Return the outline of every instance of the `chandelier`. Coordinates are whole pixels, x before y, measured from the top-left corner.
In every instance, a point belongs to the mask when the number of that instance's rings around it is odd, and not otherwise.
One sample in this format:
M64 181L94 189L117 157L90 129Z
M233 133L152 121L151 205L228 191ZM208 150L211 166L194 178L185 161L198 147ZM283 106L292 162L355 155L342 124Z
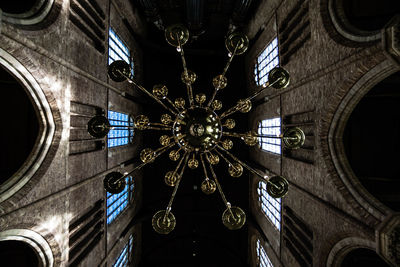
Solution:
M174 199L186 168L195 169L201 165L205 177L201 184L201 190L206 194L211 194L218 190L226 207L222 215L222 222L230 230L240 229L246 222L246 214L240 207L232 206L225 197L213 167L218 164L221 157L228 165L228 173L233 177L241 176L244 168L258 176L268 184L267 193L274 198L282 198L288 191L288 182L283 176L269 176L250 166L228 151L233 147L233 141L226 137L240 138L248 146L257 146L259 138L281 138L286 149L297 149L304 144L305 136L303 131L298 127L286 128L281 135L261 135L252 130L244 133L230 132L235 126L235 121L228 117L236 112L247 113L252 109L252 100L269 88L281 89L286 87L290 80L288 72L280 67L273 68L269 73L268 82L259 90L247 98L239 100L236 105L219 114L216 112L222 108L222 101L215 99L218 92L227 86L227 79L225 75L234 57L242 54L247 50L249 41L246 35L238 32L231 33L225 40L225 45L228 52L228 60L221 74L213 78L212 82L214 89L211 98L207 101L206 95L201 93L193 96L193 85L197 77L195 73L187 69L183 47L189 38L189 30L179 23L165 29L165 39L171 46L175 47L181 58L183 67L181 79L187 88L188 106L183 98L178 98L173 101L168 98L168 88L164 85L155 85L151 93L135 81L132 76L129 64L122 60L115 61L109 65L108 74L113 81L120 82L127 81L154 100L169 113L161 115L161 122L150 122L148 116L142 115L135 117L133 126L111 126L106 116L94 116L88 123L88 133L97 138L104 138L111 129L119 129L134 128L140 130L154 130L163 131L170 134L161 135L159 139L161 145L158 149L145 148L140 153L141 162L129 173L112 172L106 175L104 182L104 187L107 192L114 194L122 192L126 185L125 178L146 165L153 162L161 155L169 150L169 158L177 163L175 169L166 173L164 178L165 184L174 188L166 209L156 212L152 219L153 230L161 234L168 234L175 228L176 220L171 210Z

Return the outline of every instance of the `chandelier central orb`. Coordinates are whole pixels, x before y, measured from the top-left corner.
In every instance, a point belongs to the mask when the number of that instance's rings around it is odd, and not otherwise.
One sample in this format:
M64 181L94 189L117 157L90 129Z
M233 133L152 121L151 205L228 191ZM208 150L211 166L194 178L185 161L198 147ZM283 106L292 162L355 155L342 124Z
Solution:
M194 106L179 113L176 118L173 125L173 135L178 145L186 151L207 152L216 146L220 140L222 135L222 125L218 115L209 108L206 107Z
M107 192L114 194L122 192L126 185L126 177L145 166L152 163L165 152L169 151L169 158L178 163L173 170L168 170L164 177L165 184L174 188L170 200L165 210L161 210L155 213L152 219L153 230L161 234L168 234L175 228L176 220L172 211L172 205L185 171L186 166L193 170L201 166L203 171L201 189L206 195L211 194L218 190L226 207L222 215L222 222L229 229L233 230L240 229L246 222L245 212L239 207L231 205L224 193L214 170L215 165L221 165L220 160L227 164L227 173L235 179L242 176L244 168L267 183L267 192L271 197L280 198L286 195L289 184L283 176L270 176L241 160L230 152L233 146L233 142L230 138L239 138L248 146L254 146L258 144L259 138L275 138L282 139L285 149L296 149L302 146L305 140L304 132L299 127L290 127L283 130L283 134L275 135L257 134L256 130L240 133L229 131L235 128L236 123L234 119L228 117L236 113L248 113L252 108L252 100L269 88L281 89L286 87L290 80L289 73L281 67L272 68L268 75L268 82L247 98L238 100L237 104L220 113L215 113L222 108L222 101L215 99L218 92L227 87L228 82L225 76L234 57L242 54L247 50L249 42L246 36L238 32L231 33L225 40L225 45L228 51L228 60L222 72L213 78L212 83L214 89L208 102L205 93L199 93L194 96L192 84L196 81L197 75L187 68L183 47L189 38L189 31L183 25L177 24L167 28L165 32L166 41L177 50L182 60L183 71L180 77L186 88L188 102L187 106L184 98L180 97L172 101L168 96L168 89L166 85L160 84L154 85L152 93L136 82L132 76L129 64L122 60L115 61L109 66L108 75L114 82L122 82L126 80L155 101L169 113L161 115L161 122L151 122L147 115L139 115L135 117L133 126L117 125L110 125L108 119L102 115L97 115L88 121L88 133L96 138L105 137L111 129L116 130L130 128L144 131L149 130L155 130L164 132L159 139L161 146L156 149L144 148L140 153L140 161L129 173L113 172L108 173L104 180L104 187ZM179 147L171 151L175 146Z

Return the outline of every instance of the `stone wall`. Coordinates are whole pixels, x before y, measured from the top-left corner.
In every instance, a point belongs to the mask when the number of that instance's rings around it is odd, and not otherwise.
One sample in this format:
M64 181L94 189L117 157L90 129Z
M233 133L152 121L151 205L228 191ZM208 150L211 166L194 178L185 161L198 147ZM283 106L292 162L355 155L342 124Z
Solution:
M12 229L27 229L32 230L43 236L50 245L54 259L54 266L67 266L69 259L69 239L71 222L80 217L99 200L104 200L102 221L106 222L106 193L103 187L104 176L111 171L129 171L134 167L130 160L137 155L141 138L140 134L136 133L132 144L108 149L107 145L90 150L90 138L85 129L88 118L103 110L106 114L108 109L135 115L139 113L141 109L139 105L123 96L123 92L134 95L134 89L126 83L117 83L110 81L107 75L108 53L108 26L112 27L131 49L135 65L135 77L140 83L142 75L142 52L129 31L132 30L141 35L146 33L136 9L127 1L95 0L104 14L103 39L100 43L106 50L100 51L93 45L93 41L71 18L73 4L80 5L77 1L68 1L56 0L53 8L59 8L56 18L52 17L50 25L43 23L33 28L1 21L0 31L0 57L4 57L6 53L21 63L32 75L46 96L54 118L55 132L45 159L29 182L10 197L0 203L0 232ZM141 206L141 184L142 174L138 172L133 175L135 188L138 192L129 206L118 218L109 225L105 222L98 232L103 233L99 241L86 253L81 261L81 266L111 266L125 244L130 234L134 235L134 261L138 263L140 255L141 233L140 225L126 229L131 219ZM120 236L124 230L128 230L125 236Z
M329 148L329 130L338 106L355 83L372 70L379 77L375 84L400 68L389 58L381 41L357 43L351 40L343 41L344 37L334 38L338 34L333 27L329 27L327 9L328 1L311 0L307 1L264 1L247 27L248 35L257 37L247 55L246 62L248 73L248 88L249 94L259 89L254 81L254 65L258 55L273 38L282 34L279 30L287 17L295 17L293 9L301 8L308 4L308 12L303 16L308 16L311 35L300 48L295 51L283 66L290 74L291 81L289 86L283 90L269 89L256 99L257 104L250 114L249 124L256 130L259 120L286 116L303 112L312 112L314 120L312 127L313 135L306 137L313 139L314 149L314 163L305 162L282 155L269 153L257 148L251 148L251 159L263 167L272 175L283 175L289 182L289 192L282 200L282 215L285 206L289 206L300 219L312 230L313 236L311 253L312 257L312 266L329 266L327 259L330 252L337 242L345 238L364 240L375 245L369 248L378 252L375 234L384 220L394 212L387 209L380 218L369 203L376 203L372 195L359 193L361 186L346 184L346 178L338 174L338 170L333 166L332 161L342 161L342 158L334 158ZM250 184L251 191L250 200L253 215L268 240L265 246L267 252L273 250L271 260L274 266L300 266L284 239L287 234L283 229L280 233L262 212L259 207L257 193L258 178L254 177ZM382 75L382 70L373 70L381 64L386 65L386 74ZM257 235L250 231L249 242ZM257 266L257 260L252 259L253 266ZM282 226L287 223L282 217ZM340 140L330 140L335 142Z

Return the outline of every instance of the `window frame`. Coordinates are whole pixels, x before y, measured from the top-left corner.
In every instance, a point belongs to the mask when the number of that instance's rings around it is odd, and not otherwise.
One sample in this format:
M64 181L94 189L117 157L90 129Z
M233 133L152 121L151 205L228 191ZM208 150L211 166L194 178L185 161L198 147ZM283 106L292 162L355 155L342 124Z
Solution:
M123 60L128 63L131 68L131 78L133 78L135 73L134 70L135 65L134 62L131 49L129 47L126 43L117 33L112 27L109 27L108 36L108 56L107 60L109 65L116 60ZM112 46L110 41L115 44L116 48ZM114 53L114 55L111 54ZM112 53L109 52L111 51Z
M111 129L107 135L107 148L113 148L131 144L133 143L133 138L135 134L135 132L133 128L127 129L129 128L125 128L119 129L116 127L117 129ZM134 117L129 114L112 110L108 110L107 115L109 122L111 126L134 126ZM110 118L110 112L115 112L119 117L120 115L127 116L127 120L122 120L118 119ZM126 143L125 140L120 144L116 144L110 145L110 140L116 140L120 139L120 140L127 138ZM124 133L128 134L123 136L118 136L118 135L123 133ZM115 124L112 123L115 122L119 122ZM113 135L117 135L117 136L113 136Z
M275 228L277 230L280 232L282 227L281 223L282 221L282 199L280 198L273 198L268 194L266 190L267 186L268 186L266 182L262 180L260 180L257 184L257 194L259 206L260 210L269 221Z
M134 191L135 187L134 181L132 176L128 176L127 178L126 176L126 186L122 192L118 194L112 194L108 192L106 192L106 217L107 225L109 225L119 217L119 215L123 213L128 207L133 200ZM122 202L118 204L119 199L123 199L123 201ZM113 207L113 206L113 205L117 203L118 205ZM121 205L123 207L120 209Z
M279 43L278 38L276 35L271 41L267 43L267 44L257 56L255 60L254 69L253 76L254 74L254 80L253 80L257 86L264 86L264 85L268 80L268 75L271 69L275 67L278 67L280 63L279 54ZM272 55L272 56L270 60L268 59L271 54L273 54L276 49L276 55ZM259 66L263 63L265 59L266 61L265 65L260 68ZM268 51L269 47L271 47L271 51ZM265 73L264 73L260 75L265 69ZM262 54L266 53L264 56ZM266 79L263 81L264 77ZM275 59L277 60L275 63ZM268 67L270 68L268 71Z
M257 131L258 134L275 135L281 135L282 133L282 119L279 117L272 117L274 118L269 118L263 119L258 122ZM282 139L278 138L258 137L258 148L263 151L272 153L277 155L281 155L282 153ZM268 149L269 146L271 146L280 149ZM271 121L271 125L267 125L270 123ZM265 143L265 148L264 146Z

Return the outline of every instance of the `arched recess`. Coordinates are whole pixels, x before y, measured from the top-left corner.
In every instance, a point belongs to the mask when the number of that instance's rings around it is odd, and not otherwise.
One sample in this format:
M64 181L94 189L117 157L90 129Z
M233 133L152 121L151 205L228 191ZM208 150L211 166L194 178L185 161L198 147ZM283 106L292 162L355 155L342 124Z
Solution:
M323 22L329 33L335 40L345 45L354 46L360 46L372 44L381 39L381 31L384 27L393 17L395 15L400 12L396 0L384 0L380 1L372 0L321 0L321 13Z
M31 100L33 107L34 107L39 124L39 129L36 140L32 150L26 160L16 172L8 179L0 185L0 203L8 199L26 185L38 170L44 160L47 153L52 143L55 132L55 124L52 112L50 106L44 93L39 85L29 71L16 59L4 50L0 48L0 66L4 68L16 78L24 88ZM8 125L8 130L12 129L12 125Z
M328 145L328 149L330 153L330 159L334 166L336 175L337 175L345 187L339 186L342 193L350 201L349 196L356 201L356 204L352 202L353 208L360 207L378 221L383 221L385 217L392 212L389 208L372 196L363 186L358 178L354 173L347 159L343 141L343 133L349 118L354 109L359 102L367 93L372 88L378 83L383 80L396 71L390 61L386 60L373 68L366 73L357 81L353 85L347 92L337 107L330 124L327 137Z
M52 267L54 264L54 259L52 251L50 246L46 240L38 233L31 230L25 229L12 229L0 232L0 242L15 241L23 242L27 244L36 254L38 258L38 266L42 267L46 266ZM5 259L1 260L4 262Z
M361 238L357 237L347 237L342 239L333 246L329 253L326 264L327 267L333 267L364 266L362 265L345 265L351 263L354 257L358 257L358 260L369 260L372 265L368 266L389 266L376 252L376 247L375 242ZM374 262L381 264L382 265L373 265Z
M365 189L384 205L397 212L400 211L400 193L399 195L400 181L399 177L400 169L397 155L400 148L400 142L399 138L400 134L400 93L399 89L400 83L400 72L396 72L378 83L362 98L351 113L344 130L343 139L344 147L348 161L352 170L359 180Z
M2 20L8 23L24 27L26 29L30 29L34 30L46 27L55 21L61 9L61 0L2 0L0 5L0 9Z

